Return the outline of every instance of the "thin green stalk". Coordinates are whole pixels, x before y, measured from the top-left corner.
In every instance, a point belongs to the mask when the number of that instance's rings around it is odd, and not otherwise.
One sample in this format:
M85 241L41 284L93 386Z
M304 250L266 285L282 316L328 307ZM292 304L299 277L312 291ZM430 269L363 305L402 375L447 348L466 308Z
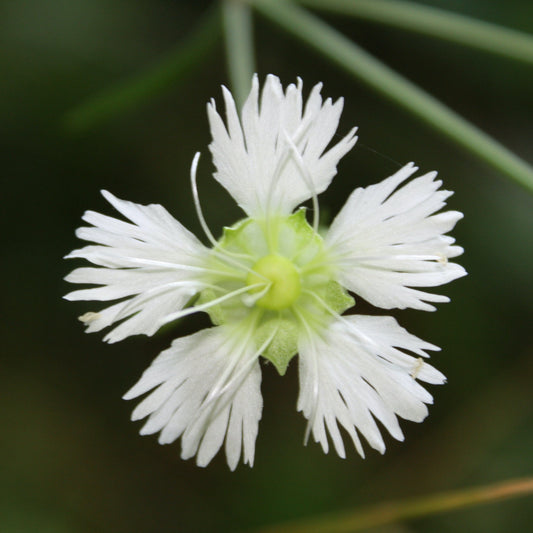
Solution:
M79 131L89 128L135 108L183 81L198 67L213 48L220 34L220 15L218 7L209 10L204 16L186 39L178 45L175 49L156 65L128 80L117 83L69 112L64 119L64 124L67 129L74 131Z
M223 0L223 24L229 74L232 90L239 108L243 103L250 90L252 77L255 71L254 50L251 8L241 0Z
M503 27L499 25L479 20L463 15L446 11L435 7L422 5L417 3L399 0L298 0L298 2L310 7L352 16L381 23L458 43L487 51L499 55L533 64L533 37L523 32Z
M497 484L436 494L426 497L383 503L362 510L342 513L319 519L308 519L296 522L282 524L256 530L256 533L352 533L371 528L450 511L511 498L533 494L533 477L502 482Z
M529 190L533 193L533 168L527 163L488 135L419 87L397 73L330 26L301 8L283 0L250 0L262 14L315 49L345 70L397 104L404 108L490 165Z

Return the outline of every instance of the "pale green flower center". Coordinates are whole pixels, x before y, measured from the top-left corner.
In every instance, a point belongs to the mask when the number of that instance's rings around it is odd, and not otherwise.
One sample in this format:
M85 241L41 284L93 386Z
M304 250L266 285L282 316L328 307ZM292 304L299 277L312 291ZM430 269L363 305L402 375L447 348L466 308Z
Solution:
M341 313L353 305L354 301L336 281L337 269L328 252L321 237L308 223L303 209L291 215L272 217L268 219L246 219L224 230L224 234L211 254L208 267L213 273L206 281L212 288L203 290L197 303L205 306L214 324L235 324L245 339L251 330L257 348L266 346L261 354L275 365L280 374L284 373L290 360L298 352L298 340L301 335L317 334L332 321L335 313Z
M292 262L283 256L271 254L263 257L254 264L246 279L247 285L252 286L265 282L269 283L267 293L255 302L257 306L262 307L266 309L278 311L289 307L293 304L300 294L301 289L300 276ZM261 292L261 287L250 288L251 294Z

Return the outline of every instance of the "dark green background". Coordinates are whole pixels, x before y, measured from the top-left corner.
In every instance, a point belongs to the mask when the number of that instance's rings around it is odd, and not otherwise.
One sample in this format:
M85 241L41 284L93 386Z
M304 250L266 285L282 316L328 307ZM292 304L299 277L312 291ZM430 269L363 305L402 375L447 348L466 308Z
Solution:
M360 143L343 161L333 185L321 198L321 206L333 216L353 188L380 180L413 159L425 170L438 169L447 189L457 191L448 204L466 214L454 234L467 251L460 261L471 274L441 290L453 298L436 313L394 312L394 316L413 333L442 347L432 360L448 377L448 386L430 388L437 400L424 424L403 423L407 441L401 444L388 439L384 457L370 449L364 462L351 450L346 460L323 454L317 444L302 445L305 421L295 410L298 387L295 361L282 380L269 365L263 372L264 410L253 469L241 466L231 474L220 453L206 470L179 459L179 442L162 448L153 437L139 437L140 424L128 421L133 405L120 399L149 363L175 337L208 324L206 317L192 318L151 338L131 338L112 346L103 343L101 334L86 335L75 317L92 308L91 303L68 303L60 297L70 289L62 279L75 265L61 257L80 244L73 235L85 208L113 214L98 192L102 188L139 203L161 203L186 226L200 235L187 178L194 151L202 150L199 185L207 220L213 229L233 222L241 215L229 196L210 178L209 135L204 104L213 96L221 101L219 84L228 83L222 44L184 83L142 106L85 131L67 131L62 124L66 113L98 92L149 67L184 37L208 6L208 2L157 0L3 0L0 4L0 104L2 204L2 328L0 474L0 532L213 532L230 531L382 501L530 475L533 470L532 212L533 197L368 90L261 19L256 19L258 70L262 79L269 71L280 76L285 85L301 75L306 89L323 80L325 96L346 97L340 135L354 124L360 126ZM533 67L381 26L335 17L327 17L337 28L532 162L531 114ZM527 532L533 519L531 499L523 499L416 521L388 532ZM527 0L426 1L533 33L533 4Z

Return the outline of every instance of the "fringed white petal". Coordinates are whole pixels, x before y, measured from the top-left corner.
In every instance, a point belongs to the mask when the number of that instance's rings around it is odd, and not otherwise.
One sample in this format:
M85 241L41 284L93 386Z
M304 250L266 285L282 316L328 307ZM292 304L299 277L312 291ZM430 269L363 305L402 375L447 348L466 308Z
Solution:
M272 75L268 75L260 99L258 78L254 75L251 91L243 107L241 122L233 99L228 90L223 88L226 111L226 124L217 111L213 100L207 107L213 141L210 146L216 168L215 178L224 186L248 215L255 216L276 213L289 213L300 203L325 190L336 173L336 167L339 161L353 146L357 140L354 129L328 150L327 149L337 129L343 105L342 98L333 103L330 98L323 102L320 94L321 84L316 85L312 90L304 110L302 100L302 82L298 79L298 85L290 84L284 93L279 79ZM293 160L291 145L295 146L313 183L307 183L298 166Z
M436 309L427 302L446 302L448 298L414 289L412 287L431 287L438 286L465 275L465 270L460 266L447 260L462 254L462 248L453 245L454 240L446 235L463 215L455 210L434 214L445 206L445 200L453 193L439 189L441 181L435 179L436 173L432 172L417 178L398 188L401 183L416 172L417 168L411 162L396 173L379 184L355 190L335 219L326 237L326 241L339 268L340 282L346 287L376 306L387 309L408 307L427 311Z
M403 440L403 435L398 423L397 416L416 422L422 421L427 415L427 404L432 403L432 397L416 380L440 385L446 378L437 370L423 361L422 357L428 357L424 350L438 350L438 348L415 337L399 326L393 318L353 315L337 319L320 334L302 336L299 343L299 364L300 390L297 407L309 421L308 429L327 454L329 448L327 434L328 432L339 456L345 458L344 444L338 428L343 427L351 438L358 453L364 457L364 452L358 435L363 436L372 447L383 453L385 445L376 421L380 422L395 439ZM408 355L406 351L416 354L418 358Z
M127 222L90 211L85 213L83 220L93 226L79 228L76 235L81 239L98 243L71 252L66 258L84 258L100 268L86 267L74 269L65 279L71 283L99 285L95 287L74 291L64 297L69 300L86 300L109 301L123 299L119 302L97 312L87 313L80 318L87 326L87 332L98 331L119 321L124 320L104 338L110 342L116 342L128 336L141 333L151 335L159 328L165 317L182 308L192 296L204 287L201 274L208 250L160 205L140 205L121 200L106 191L101 191L105 198L132 223Z
M260 389L261 373L255 348L249 337L240 335L234 328L221 326L204 330L189 336L175 340L170 348L161 353L144 373L138 383L124 395L124 399L131 399L153 390L133 411L132 420L149 417L141 430L141 434L151 434L160 432L159 443L164 444L170 443L182 436L182 458L186 459L196 455L198 466L206 466L222 446L225 438L225 448L228 465L234 471L242 454L243 462L253 465L256 438L262 411L262 399Z

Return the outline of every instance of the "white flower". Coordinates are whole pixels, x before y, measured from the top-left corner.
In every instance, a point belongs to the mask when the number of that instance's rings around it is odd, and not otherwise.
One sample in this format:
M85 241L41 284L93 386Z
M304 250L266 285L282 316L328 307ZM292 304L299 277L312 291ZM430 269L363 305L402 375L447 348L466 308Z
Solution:
M260 98L257 76L239 119L231 93L223 88L227 121L220 117L213 101L207 106L213 141L210 146L217 172L215 176L248 215L215 240L206 225L199 205L195 177L199 154L194 158L191 175L195 205L212 248L207 248L159 205L143 206L120 200L106 191L102 194L129 222L88 211L83 218L91 226L78 229L77 237L95 243L73 252L66 257L87 259L97 267L75 269L66 279L71 282L98 286L68 293L68 300L97 300L118 302L80 317L90 332L114 326L104 339L112 343L134 334L152 335L164 324L198 311L207 311L215 326L177 340L155 360L124 398L131 399L150 392L133 411L133 420L147 418L141 434L159 433L160 443L170 443L182 436L182 458L196 457L198 465L206 466L224 443L228 464L233 470L241 458L252 466L259 419L262 411L260 356L273 363L282 376L292 358L299 353L300 392L297 407L308 420L308 431L328 452L328 433L339 456L346 454L339 426L344 428L363 457L360 436L381 453L386 448L376 421L380 422L395 439L403 440L397 417L419 422L425 418L432 397L418 382L442 384L445 376L424 361L426 351L439 349L407 333L393 318L341 314L355 303L347 290L381 308L435 309L429 302L445 302L448 298L418 289L437 286L466 274L461 267L447 260L463 252L447 234L462 215L454 210L436 214L451 193L441 190L433 172L401 185L418 170L410 163L379 184L354 191L324 237L318 234L318 194L327 188L336 171L337 162L356 144L355 129L331 147L344 102L321 99L319 84L312 89L304 109L301 80L284 91L277 77L268 76ZM308 224L304 209L293 210L308 198L313 200L313 223Z

